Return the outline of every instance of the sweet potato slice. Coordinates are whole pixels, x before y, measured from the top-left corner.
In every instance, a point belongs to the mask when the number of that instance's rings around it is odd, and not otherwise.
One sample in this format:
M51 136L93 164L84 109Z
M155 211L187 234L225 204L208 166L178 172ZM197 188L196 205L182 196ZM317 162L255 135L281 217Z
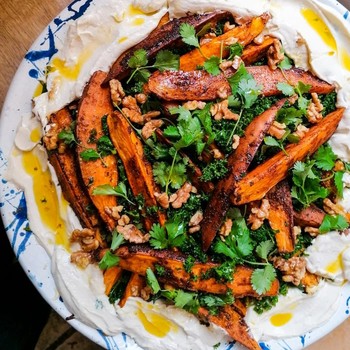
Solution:
M144 198L146 207L157 206L157 201L155 197L155 192L158 192L153 177L152 167L145 157L142 143L133 130L128 122L122 114L118 112L114 112L107 120L110 132L110 136L119 156L123 163L128 180L133 193L135 196L140 195ZM164 213L158 210L158 220L162 225L166 222L166 217ZM145 224L147 229L150 229L152 222L151 218L146 218Z
M212 39L211 41L205 44L201 45L201 51L195 49L185 54L180 57L180 69L184 71L191 71L196 70L197 66L203 65L207 57L216 56L226 58L229 54L228 46L229 46L233 39L237 39L237 42L244 46L245 46L254 40L263 30L270 17L267 13L260 16L255 17L249 22L236 27L230 30L224 34Z
M108 295L109 295L112 289L115 284L120 278L122 274L122 269L118 266L112 266L114 267L110 267L104 271L103 277L105 286L105 294Z
M217 315L210 314L209 311L202 307L200 307L198 311L198 315L200 318L210 322L226 330L226 331L233 339L246 347L251 350L261 350L259 345L252 337L249 333L248 327L241 315L237 312L233 306L225 305L220 311Z
M280 152L257 167L249 173L241 180L236 183L235 189L230 199L234 205L241 205L253 201L262 199L271 188L281 181L287 176L289 169L293 166L296 161L301 161L308 156L313 154L320 146L328 140L335 131L344 113L345 108L339 108L328 115L317 124L311 128L299 142L295 144L291 144L286 147L286 153Z
M287 181L283 180L272 188L267 194L266 197L269 201L270 205L268 221L272 229L276 231L275 235L277 247L280 253L290 253L294 251L295 241L293 233L294 222L293 217L293 207L290 189Z
M79 219L83 227L92 228L98 224L98 217L93 213L88 213L87 209L92 203L81 182L79 172L79 167L77 163L74 150L70 148L66 147L64 152L62 153L55 151L48 152L49 161L55 170L58 179L61 186L63 195L68 202ZM64 130L69 130L73 120L72 119L68 107L65 107L50 116L50 124L52 125L56 124L58 133Z
M116 197L112 196L96 195L92 193L97 186L108 184L115 187L118 181L117 162L115 155L110 155L94 160L86 161L82 159L81 154L88 149L95 150L97 149L96 143L91 142L91 135L94 134L94 138L97 140L104 135L102 128L102 123L101 118L112 113L113 111L109 88L104 88L101 85L107 74L101 71L97 71L92 76L88 84L84 90L83 95L80 101L77 118L76 133L79 143L77 149L80 168L84 184L88 190L91 199L98 211L102 219L110 230L113 230L115 226L115 220L105 212L105 207L113 207L117 205Z
M220 265L211 262L205 263L196 262L193 266L190 274L184 270L183 264L185 261L185 256L177 252L166 250L154 250L146 246L140 245L120 247L115 254L120 257L119 266L124 269L145 276L148 268L154 269L156 264L164 267L166 272L163 276L159 276L160 282L168 283L182 289L197 291L201 291L216 294L224 294L230 290L235 297L253 296L257 297L259 296L252 287L250 280L254 270L248 267L242 266L238 266L235 271L231 282L220 282L213 278L205 279L203 277L210 269ZM264 294L269 296L277 294L279 289L279 283L277 279L272 284L271 289Z
M321 225L324 218L326 214L323 210L312 204L310 206L301 210L300 212L296 211L293 212L294 220L296 225L303 227L313 227L317 228Z
M148 37L130 49L124 52L115 62L112 66L105 81L106 82L114 78L121 80L128 76L131 70L128 66L128 61L135 51L139 49L143 49L147 51L147 55L149 59L154 58L159 51L174 47L181 43L181 37L179 31L180 25L183 23L188 23L193 26L198 31L205 25L209 23L215 23L220 20L233 17L230 13L223 11L217 11L204 14L196 14L180 18L176 18L163 24L158 26Z
M126 287L123 295L118 304L119 304L120 307L124 307L125 304L128 298L132 296L135 297L140 297L141 295L141 290L146 286L146 282L144 276L141 276L136 273L132 273L132 274Z
M283 107L286 99L282 99L269 109L253 119L246 129L245 134L241 139L238 147L235 152L230 155L228 159L228 165L229 171L227 176L218 183L206 208L204 214L204 218L201 225L202 231L202 248L206 251L210 246L216 234L220 227L230 205L230 196L233 191L235 183L241 179L246 172L258 149L266 133L269 129L275 118L279 109Z
M210 74L203 70L183 72L184 71L165 71L163 72L157 71L152 74L147 85L147 89L156 95L161 99L168 101L172 101L176 100L183 101L194 100L203 101L214 100L222 95L231 95L231 88L227 79L236 72L232 69L227 69L224 73L216 76ZM326 94L334 91L334 86L327 83L314 76L310 73L297 68L293 68L289 70L285 70L283 75L279 69L275 70L271 70L268 66L251 66L246 69L253 77L261 88L261 95L266 96L281 95L276 85L281 82L288 82L292 85L296 85L299 81L312 86L309 92L315 92L321 94Z
M274 42L276 39L272 37L268 36L266 36L261 44L257 44L253 43L244 48L241 58L245 64L247 66L248 66L258 61L265 56L266 56L268 50Z

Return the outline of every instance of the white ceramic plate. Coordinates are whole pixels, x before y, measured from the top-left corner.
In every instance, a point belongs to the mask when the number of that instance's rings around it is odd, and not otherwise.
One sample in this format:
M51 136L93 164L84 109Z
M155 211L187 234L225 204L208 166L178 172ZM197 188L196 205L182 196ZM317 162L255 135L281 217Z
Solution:
M57 291L50 269L50 259L43 248L38 243L33 233L28 230L28 224L25 194L6 181L4 177L7 167L7 161L11 152L17 127L23 116L31 112L31 100L38 83L39 79L43 78L43 71L50 58L55 52L56 42L63 37L67 28L66 24L82 16L88 7L97 0L76 0L54 19L34 43L19 67L10 87L2 112L0 122L0 208L3 221L12 247L17 258L30 279L46 301L64 318L76 329L96 343L107 349L140 349L130 337L123 333L112 337L105 337L100 330L93 329L74 319L70 319L71 314L65 306ZM262 349L279 350L297 350L306 347L330 332L348 317L350 308L350 284L344 287L338 311L324 326L302 336L264 343L260 343ZM320 1L332 5L350 23L349 11L336 1L327 0ZM224 344L220 349L237 349L242 348L237 343Z

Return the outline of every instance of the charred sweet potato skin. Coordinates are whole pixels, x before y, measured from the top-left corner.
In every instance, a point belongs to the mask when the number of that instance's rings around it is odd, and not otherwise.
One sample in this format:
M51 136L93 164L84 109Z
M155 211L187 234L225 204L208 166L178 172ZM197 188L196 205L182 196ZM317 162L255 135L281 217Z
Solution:
M96 150L96 144L90 141L91 132L95 130L95 138L97 139L104 135L102 128L101 118L112 113L113 109L109 89L101 86L102 83L106 77L106 73L97 70L92 76L89 83L84 90L79 106L78 111L76 131L77 138L79 142L77 149L80 168L84 184L87 189L91 199L98 211L101 217L109 229L113 230L115 226L115 220L105 212L106 207L113 207L117 205L117 200L115 196L95 195L93 193L95 188L101 185L108 184L115 187L118 181L117 162L115 155L110 155L91 161L82 160L81 153L87 149L92 149Z
M126 303L128 298L132 296L135 297L139 297L141 294L141 290L146 287L146 284L145 277L140 275L136 273L132 273L123 295L119 302L119 307L124 307L125 303Z
M79 167L75 155L74 150L67 147L63 153L52 151L48 153L49 161L54 168L60 184L61 186L63 195L74 211L84 227L92 228L98 224L98 217L93 213L88 213L87 209L92 203L81 182ZM54 124L58 125L58 131L69 130L72 122L73 121L67 106L50 116L50 124Z
M268 220L271 227L276 233L275 234L276 242L279 253L290 253L294 251L295 241L293 230L294 225L293 214L293 207L290 189L287 181L283 180L275 186L268 192L266 197L269 201L270 207Z
M324 218L326 214L323 210L312 204L309 207L305 208L300 211L294 211L293 213L295 224L300 226L303 227L313 227L317 228L321 225Z
M266 13L258 17L255 17L249 22L236 27L225 33L213 39L208 43L201 45L201 53L197 48L180 57L180 69L184 71L190 71L194 70L199 66L203 65L207 57L215 56L220 57L222 51L222 57L225 58L230 54L226 44L231 38L235 38L241 45L245 46L254 40L263 30L270 16ZM224 44L223 51L222 48L223 43Z
M257 297L259 296L253 289L251 283L251 276L254 270L244 266L237 266L233 276L233 281L229 282L220 282L213 278L203 279L203 275L208 272L211 268L218 266L218 264L212 262L202 263L195 263L191 271L193 275L199 277L194 279L184 270L183 265L185 261L185 256L177 252L166 250L154 250L146 246L138 245L136 246L122 247L117 250L116 254L120 259L119 266L124 269L144 276L148 268L154 269L156 264L165 268L165 274L159 277L160 281L176 286L176 287L194 291L202 291L215 294L224 294L230 290L235 297L253 296ZM270 290L266 292L265 296L277 295L279 288L279 283L277 279L272 284Z
M125 78L130 74L131 70L128 65L128 61L136 50L143 49L147 51L147 57L150 59L154 58L159 51L175 47L181 42L180 30L179 30L182 23L187 23L193 26L196 30L200 30L205 25L212 22L215 23L220 20L233 17L229 12L222 11L209 12L211 13L190 15L182 18L174 19L157 27L147 38L136 45L132 48L124 52L115 62L112 66L105 81L105 83L112 79L116 79L121 80Z
M297 143L288 145L285 149L286 153L280 152L262 164L258 166L237 183L234 191L230 199L234 205L240 205L262 199L271 188L281 181L287 176L289 169L293 166L296 161L300 161L311 155L324 143L328 140L335 131L344 113L345 108L339 108L328 115L317 124L309 129L305 136Z
M278 110L283 107L286 100L284 99L278 102L268 110L255 118L248 126L243 137L241 139L238 147L235 152L230 155L228 159L228 165L229 171L227 176L218 183L208 204L205 210L202 226L202 246L205 251L209 248L216 234L220 227L230 205L230 196L233 192L235 183L240 180L247 170L266 134L276 117Z

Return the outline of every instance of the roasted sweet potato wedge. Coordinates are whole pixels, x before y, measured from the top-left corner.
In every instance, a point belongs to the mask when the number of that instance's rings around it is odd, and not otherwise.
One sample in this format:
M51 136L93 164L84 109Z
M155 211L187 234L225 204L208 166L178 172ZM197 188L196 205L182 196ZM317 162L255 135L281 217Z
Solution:
M317 228L321 225L324 218L326 214L323 210L312 204L310 206L301 210L300 212L296 211L293 212L294 220L296 225L303 227L313 227Z
M248 327L241 315L237 312L233 306L225 305L220 311L217 315L210 314L209 311L202 307L198 311L198 316L203 319L217 325L225 330L233 339L246 347L251 350L261 350L261 348L257 342L253 338L249 333Z
M238 266L234 272L233 281L225 283L217 281L213 278L205 279L202 277L212 268L218 266L218 264L209 262L207 263L195 263L192 268L191 275L184 270L183 264L186 257L178 252L167 250L154 250L149 247L141 245L125 247L120 248L116 251L116 255L120 258L119 266L124 269L144 276L148 268L154 269L156 264L165 268L166 273L158 278L160 281L173 285L179 288L195 291L201 291L216 294L223 294L230 290L235 297L253 296L257 297L259 296L253 289L250 281L253 269L243 266ZM279 288L279 281L276 279L269 290L263 295L277 295Z
M253 43L244 48L241 58L245 64L247 66L248 66L258 61L265 56L266 56L268 50L274 42L276 39L272 37L268 36L266 36L261 44L257 44Z
M293 231L294 224L293 215L293 207L290 189L287 181L283 180L272 188L267 194L266 197L269 201L270 207L268 220L271 227L276 233L275 234L276 242L279 253L290 253L294 251L295 241Z
M337 110L329 114L317 124L311 128L299 142L295 144L291 144L286 147L286 153L280 152L262 164L258 166L242 179L236 183L236 187L230 199L234 205L240 205L257 200L262 199L271 188L281 181L287 176L289 169L293 166L296 161L300 161L311 155L324 143L328 140L335 131L344 113L345 108L338 108Z
M228 163L229 171L227 176L218 183L206 208L204 214L204 218L201 225L202 229L202 246L205 251L209 248L216 234L220 227L230 205L230 196L233 192L235 183L241 179L245 174L265 136L276 116L279 109L283 107L287 99L282 99L269 109L253 119L246 129L245 135L241 139L238 147L235 152L230 155L228 159Z
M93 213L89 213L87 209L92 203L90 198L82 184L80 177L79 167L77 163L74 150L70 148L66 147L64 153L62 153L55 151L48 152L48 158L55 171L62 189L63 195L70 205L80 220L83 227L92 228L98 224L98 217ZM50 124L56 124L58 133L64 130L69 130L73 120L72 119L68 107L66 107L55 113L50 116Z
M232 39L237 40L241 45L245 46L254 40L263 30L270 17L267 13L260 16L255 17L249 22L236 27L230 30L224 34L212 39L211 41L205 44L201 45L201 50L195 49L185 54L180 57L180 69L184 71L191 71L196 70L197 67L204 64L206 57L216 56L226 58L229 54L228 46L232 43Z
M124 306L128 298L132 296L137 297L141 296L141 290L146 286L146 282L144 276L141 276L136 273L132 273L123 295L119 302L119 306L122 307Z
M163 72L157 71L152 74L147 85L147 89L161 99L168 101L178 100L183 101L195 100L202 101L214 100L224 95L227 96L231 94L231 88L227 79L235 73L232 69L228 69L222 74L214 76L203 70L183 72L185 71L165 71ZM275 70L271 70L268 66L251 66L246 69L253 77L261 88L261 94L264 96L270 96L282 94L277 87L278 83L287 81L292 85L296 85L299 81L312 86L309 92L315 92L321 94L327 94L334 90L335 87L317 78L310 73L297 68L293 68L289 70L285 70L283 75L279 69Z
M122 269L118 266L112 266L114 267L110 267L104 271L103 277L105 286L105 294L108 295L109 295L113 287L117 281L118 281L122 274Z
M182 18L174 19L158 26L147 38L122 54L115 62L112 66L105 81L105 83L112 79L116 79L121 80L128 76L130 72L130 68L128 66L128 61L135 51L139 49L143 49L147 51L147 55L149 59L154 58L159 51L175 47L181 42L181 38L179 30L181 23L188 23L193 26L198 31L205 25L209 23L216 23L216 22L226 18L228 19L233 17L230 13L223 11L217 11L204 14L198 14L187 16Z
M110 96L110 92L109 88L102 87L101 85L107 74L101 71L97 71L92 76L84 91L79 105L77 118L76 133L79 143L77 148L79 163L83 181L87 189L91 199L98 211L102 219L110 230L113 230L115 226L115 220L105 212L105 207L113 207L117 205L117 200L115 196L94 195L93 192L97 186L108 184L115 187L118 181L117 162L115 155L109 155L98 159L86 161L82 159L82 152L90 149L96 151L97 147L96 143L91 142L91 134L97 140L104 135L101 120L104 116L109 115L113 112L113 108Z
M133 193L135 196L140 195L144 198L146 207L158 206L155 196L155 192L158 192L154 182L152 168L145 156L142 143L124 116L120 112L115 112L108 117L108 125L110 132L110 136L119 156L123 163L128 180ZM164 213L158 210L158 220L162 225L166 222L166 217ZM148 230L152 227L152 220L148 217L145 223Z

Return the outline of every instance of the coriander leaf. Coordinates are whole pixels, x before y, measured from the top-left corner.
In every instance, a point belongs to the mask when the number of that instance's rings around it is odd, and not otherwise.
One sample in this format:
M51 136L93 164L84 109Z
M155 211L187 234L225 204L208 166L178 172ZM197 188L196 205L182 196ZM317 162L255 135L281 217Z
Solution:
M253 247L252 242L250 236L250 232L243 217L239 217L241 218L236 218L233 223L231 233L234 232L234 236L237 243L237 248L241 255L243 256L247 256L251 254L253 250Z
M298 99L298 108L305 113L307 109L309 104L309 100L302 96L301 95Z
M268 255L272 250L274 248L274 244L271 240L267 240L262 242L257 246L256 251L259 257L264 260L267 260Z
M128 201L130 204L134 204L128 197L127 189L124 183L123 182L119 182L119 184L115 187L112 186L108 184L101 185L96 187L91 194L96 195L111 195L121 197Z
M294 107L286 107L280 109L277 114L277 120L281 123L283 123L287 125L285 126L293 127L294 131L296 129L298 125L302 123L302 121L303 111L299 110Z
M83 161L90 161L100 159L100 155L99 154L96 150L92 149L86 149L80 153L80 157L81 157Z
M98 152L102 157L111 154L116 154L116 150L111 140L108 136L104 135L105 136L100 137L97 142L97 150Z
M115 250L119 248L119 246L126 242L123 235L119 233L115 230L114 229L112 236L112 240L110 249L113 250Z
M321 233L326 233L332 230L342 230L346 229L349 225L344 216L337 214L339 215L332 215L326 214L319 229L320 234Z
M329 144L325 144L319 148L313 157L316 161L316 166L320 169L327 171L332 170L335 164L337 157L334 153L330 145Z
M261 86L258 86L255 80L251 77L247 78L249 79L245 78L240 81L238 85L238 91L239 95L243 98L244 102L244 107L246 108L250 108L254 103L256 101L258 97L261 92Z
M172 221L167 221L165 225L166 230L168 234L168 238L169 246L172 247L177 247L181 246L186 238L185 231L185 225L183 222L176 220Z
M239 257L234 247L232 246L229 247L226 243L220 240L217 240L215 243L213 248L216 253L218 254L222 254L230 258L234 261L239 258Z
M292 86L285 82L281 82L277 84L277 89L282 92L285 96L292 96L295 92L293 86Z
M164 249L168 247L168 240L167 240L165 228L160 226L157 222L156 224L153 224L151 229L149 233L151 238L149 242L152 247L156 249Z
M281 61L278 65L279 68L284 70L288 70L292 68L292 62L289 58L289 57L285 55L283 61Z
M64 142L64 143L70 147L77 143L75 136L72 129L65 129L67 130L63 130L58 134L58 138Z
M238 42L234 44L229 46L229 58L228 56L227 60L231 60L236 56L241 56L243 52L243 48L245 48Z
M239 88L239 83L244 79L252 78L252 77L248 72L243 63L242 63L237 70L235 74L227 79L231 87L232 93L234 95L238 92Z
M276 276L276 272L272 265L268 264L263 269L261 268L257 269L252 273L251 280L252 286L255 291L260 295L266 293L271 287L273 281L275 280Z
M301 81L299 81L295 88L295 89L299 96L301 96L306 93L310 93L309 92L312 86L308 84L305 84Z
M280 144L274 137L268 136L264 138L264 143L269 146L278 147L280 148Z
M181 136L176 126L172 125L170 125L166 127L163 132L163 135L168 138L179 138Z
M177 294L174 300L175 302L175 306L179 308L183 308L188 304L192 302L197 296L195 293L192 293L186 292L180 289L180 290L177 291Z
M147 285L151 288L153 293L156 294L161 290L160 286L156 277L152 269L151 268L147 268L146 273L146 279Z
M197 110L193 112L193 116L197 116L200 121L208 138L207 143L208 145L212 143L214 140L216 136L212 128L212 117L210 111L212 105L208 102L202 110Z
M168 163L164 162L157 162L153 164L153 173L155 182L159 184L164 188L167 184L168 178L171 187L175 189L179 189L185 182L187 180L186 167L184 163L175 163L172 168Z
M169 109L169 111L172 115L177 114L179 114L178 121L185 120L186 120L191 117L191 112L187 109L182 106L177 106L179 107L174 107Z
M195 28L191 25L187 23L182 23L180 26L180 35L182 39L183 42L191 46L194 46L198 48L200 46L198 38L196 34Z
M128 65L129 67L135 69L144 66L146 66L148 62L147 55L147 51L143 49L139 49L134 52L132 57L128 60Z
M344 185L343 181L343 177L345 173L344 171L336 171L334 177L334 181L337 191L337 195L341 198L343 198Z
M132 76L136 81L144 83L148 82L148 80L151 74L149 70L141 68L136 71L135 72L133 76Z
M212 56L207 60L205 61L204 66L203 64L205 70L212 75L215 76L219 75L221 72L220 67L219 69L220 62L220 58L216 56Z
M155 62L153 66L155 68L159 69L160 71L169 70L179 70L180 63L179 56L180 55L173 54L171 51L167 50L162 50L157 54Z
M104 270L110 267L112 267L118 265L119 261L120 260L118 256L114 255L111 251L108 250L104 255L102 259L100 260L99 264L99 268L102 270Z
M231 94L228 98L228 106L232 108L240 108L242 103L240 99L232 95Z

